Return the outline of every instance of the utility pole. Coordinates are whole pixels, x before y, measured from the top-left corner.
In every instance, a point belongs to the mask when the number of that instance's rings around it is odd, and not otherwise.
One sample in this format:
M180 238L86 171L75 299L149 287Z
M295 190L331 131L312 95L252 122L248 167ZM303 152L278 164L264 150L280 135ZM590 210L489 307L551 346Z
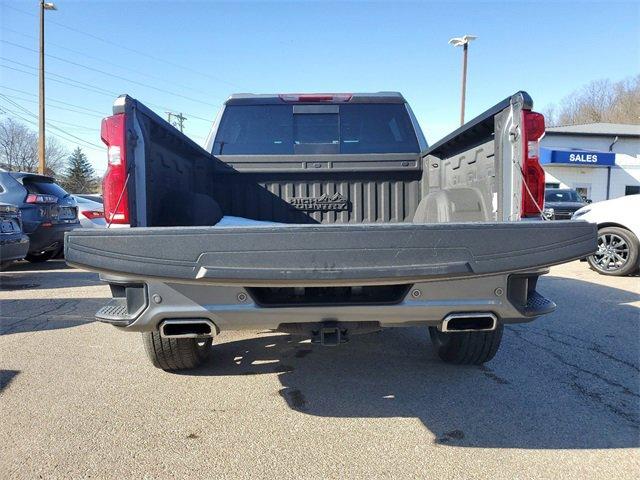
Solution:
M468 53L468 49L469 43L479 37L470 35L469 35L464 35L463 37L459 37L453 38L449 40L449 44L456 46L463 46L463 60L462 77L461 98L461 102L460 125L464 125L465 114L466 92L467 63Z
M188 117L184 117L182 113L178 113L178 114L168 111L164 113L168 114L167 115L167 119L168 123L169 123L175 127L178 127L183 134L184 123L187 118ZM174 121L173 123L171 119L173 117L177 118L176 119L175 123Z
M56 10L56 6L51 2L45 2L42 0L40 2L40 16L39 21L40 25L39 62L39 123L38 150L38 156L39 162L38 173L43 174L45 173L45 99L45 74L44 51L44 20L45 10Z

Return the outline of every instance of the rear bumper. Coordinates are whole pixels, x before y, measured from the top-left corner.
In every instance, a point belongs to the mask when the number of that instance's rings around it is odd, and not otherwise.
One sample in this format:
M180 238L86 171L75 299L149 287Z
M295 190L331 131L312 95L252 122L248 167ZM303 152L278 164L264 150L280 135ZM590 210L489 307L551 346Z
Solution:
M28 252L29 246L29 239L27 235L20 233L7 235L6 234L0 235L0 263L23 259Z
M45 251L54 250L62 247L63 245L65 233L77 228L80 226L79 222L74 223L54 224L48 227L38 226L29 236L30 241L29 252L35 253Z
M276 329L288 324L316 324L330 321L348 324L369 323L373 322L381 327L395 327L420 325L437 326L451 313L478 312L495 314L501 324L526 322L555 309L555 304L534 292L537 276L547 271L535 271L524 274L512 275L504 274L491 276L415 283L408 286L406 293L397 303L385 305L315 305L266 307L255 300L250 289L240 287L156 282L152 280L141 285L120 277L101 277L112 284L117 297L96 314L97 320L120 327L126 331L156 331L164 320L203 319L211 321L218 331L234 330Z
M154 331L163 320L188 319L206 319L215 324L217 330L276 329L285 324L306 324L328 322L360 323L375 322L380 326L439 325L446 316L455 313L491 313L502 323L524 322L553 310L555 305L535 292L536 278L546 271L544 267L584 257L596 250L596 225L573 221L563 222L475 223L428 225L416 224L292 226L225 228L208 227L156 228L135 228L124 230L75 230L66 235L65 256L69 264L98 272L111 284L116 298L96 315L98 319L132 331Z
M372 285L409 283L432 280L482 276L542 268L587 256L596 250L596 226L585 222L568 221L564 222L522 222L500 223L320 225L291 225L271 227L178 227L93 230L80 229L67 233L64 256L70 264L85 269L137 279L222 285L257 286Z

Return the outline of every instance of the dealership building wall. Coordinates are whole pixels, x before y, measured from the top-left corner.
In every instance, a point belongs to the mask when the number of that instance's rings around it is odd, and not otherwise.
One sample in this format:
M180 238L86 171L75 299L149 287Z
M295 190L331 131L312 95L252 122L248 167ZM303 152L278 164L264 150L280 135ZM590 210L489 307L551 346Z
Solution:
M545 173L545 181L548 187L573 188L577 190L584 196L595 202L619 197L627 194L640 193L640 125L595 123L589 124L547 128L546 132L540 143L540 157Z

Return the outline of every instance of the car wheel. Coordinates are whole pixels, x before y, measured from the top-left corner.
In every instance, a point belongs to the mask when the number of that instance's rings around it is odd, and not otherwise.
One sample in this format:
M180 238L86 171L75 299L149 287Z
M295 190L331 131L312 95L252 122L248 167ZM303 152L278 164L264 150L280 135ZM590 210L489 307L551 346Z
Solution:
M164 338L160 336L159 332L143 332L143 343L147 355L155 367L168 371L175 371L196 368L207 360L211 352L212 338Z
M463 332L445 333L440 331L435 327L429 327L430 337L438 355L444 362L449 363L463 365L479 365L489 361L494 357L497 352L501 342L503 331L503 326L499 324L495 330L486 332Z
M56 252L57 251L44 251L46 252L27 254L25 258L28 261L32 263L38 263L45 262L52 258Z
M604 275L619 276L629 275L638 269L638 259L639 243L637 237L630 231L620 227L605 227L598 230L598 249L595 254L588 257L587 260L591 267L599 273Z

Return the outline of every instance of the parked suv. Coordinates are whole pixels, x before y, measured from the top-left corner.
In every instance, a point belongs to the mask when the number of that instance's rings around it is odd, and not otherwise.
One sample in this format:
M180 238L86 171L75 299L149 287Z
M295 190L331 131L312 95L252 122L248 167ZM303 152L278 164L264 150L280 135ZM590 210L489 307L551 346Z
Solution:
M549 188L545 190L545 201L544 205L547 210L553 209L553 218L557 220L564 220L571 219L572 215L579 209L591 202L586 200L576 191L572 189Z
M64 233L79 226L76 201L63 188L56 184L51 177L31 173L19 172L0 172L0 201L17 205L21 212L24 233L29 236L30 244L26 259L31 262L42 262L54 257L63 247Z
M0 202L0 271L4 270L15 261L23 259L27 253L29 244L29 239L22 231L22 226L20 210L16 206Z

